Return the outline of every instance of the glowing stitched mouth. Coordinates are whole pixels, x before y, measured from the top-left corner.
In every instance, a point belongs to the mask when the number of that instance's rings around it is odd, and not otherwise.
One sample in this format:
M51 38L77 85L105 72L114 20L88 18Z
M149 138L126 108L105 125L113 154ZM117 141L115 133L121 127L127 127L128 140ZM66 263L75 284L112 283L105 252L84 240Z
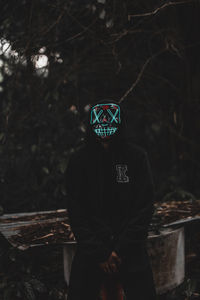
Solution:
M94 129L94 130L97 135L102 137L103 135L103 137L112 135L116 132L117 128L113 127L111 128L100 128Z

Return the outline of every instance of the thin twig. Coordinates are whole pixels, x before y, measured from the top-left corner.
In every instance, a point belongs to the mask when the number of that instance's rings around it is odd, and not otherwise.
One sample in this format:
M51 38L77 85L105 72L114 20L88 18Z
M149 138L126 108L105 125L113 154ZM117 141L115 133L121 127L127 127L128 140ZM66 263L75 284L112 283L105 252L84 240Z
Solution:
M70 225L68 224L66 224L63 222L60 223L67 228L70 228Z
M49 26L47 27L49 28L47 28L40 33L43 34L43 35L48 33L50 31L57 25L58 25L61 20L63 17L65 13L64 9L62 12L58 17L55 22L54 22Z
M129 20L133 17L142 17L151 16L155 15L165 8L171 6L184 4L194 2L194 0L189 0L187 1L182 1L174 2L170 1L166 3L161 6L150 12L140 14L128 15L128 20L131 21Z
M146 61L143 65L136 79L131 86L120 99L119 102L120 103L132 92L137 85L141 79L143 75L145 70L149 64L154 58L158 56L165 51L166 51L166 49L162 49L162 50L148 58Z
M38 237L31 240L33 241L41 239L44 239L50 236L51 236L55 235L52 233L50 233L44 236L40 237Z

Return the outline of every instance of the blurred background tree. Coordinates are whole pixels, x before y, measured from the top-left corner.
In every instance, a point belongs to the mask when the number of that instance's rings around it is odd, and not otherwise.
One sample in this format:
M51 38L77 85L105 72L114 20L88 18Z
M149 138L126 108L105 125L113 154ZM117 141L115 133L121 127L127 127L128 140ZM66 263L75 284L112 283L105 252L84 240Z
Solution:
M110 98L120 102L127 113L128 137L148 151L152 166L156 185L157 200L161 200L167 194L180 189L200 197L199 179L200 121L199 117L200 105L200 63L199 54L200 46L199 33L200 21L199 16L200 1L195 0L177 1L139 0L135 1L99 0L56 0L52 1L42 0L29 0L11 1L1 0L0 29L0 159L0 200L5 212L30 211L61 208L67 207L65 187L63 177L70 153L83 143L88 105L104 98Z

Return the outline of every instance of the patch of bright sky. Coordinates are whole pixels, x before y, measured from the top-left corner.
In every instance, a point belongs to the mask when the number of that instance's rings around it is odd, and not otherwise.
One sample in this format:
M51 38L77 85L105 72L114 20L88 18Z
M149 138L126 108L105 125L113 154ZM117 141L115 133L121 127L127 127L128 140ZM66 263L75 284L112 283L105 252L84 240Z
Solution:
M48 76L49 69L48 71L49 60L47 55L45 55L46 49L45 45L44 47L40 48L38 52L38 54L32 56L31 60L36 70L37 75L44 77ZM3 38L1 38L0 41L0 55L2 55L6 58L8 59L12 59L16 63L22 63L20 64L25 65L27 64L27 60L24 56L20 56L18 52L16 50L12 50L12 48L10 42ZM2 60L0 60L0 68L4 66L4 70L7 75L11 75L13 73L12 72L8 65ZM61 63L63 62L62 58L60 57L60 53L57 52L52 54L54 57L56 62ZM3 80L3 76L1 72L0 81L1 83Z
M0 41L0 55L4 55L7 58L14 58L17 64L19 62L26 64L26 61L24 57L19 55L19 54L16 50L12 50L12 48L10 42L3 38L1 38ZM33 56L32 60L36 69L41 68L47 67L48 63L48 57L44 54L43 53L47 50L45 49L47 48L43 47L39 50L39 54L34 56Z
M33 63L36 69L47 67L48 63L48 57L46 55L42 54L37 54L39 55L34 55L32 58Z
M43 47L38 50L39 54L32 56L32 61L36 70L36 72L38 76L47 77L49 72L48 67L49 61L48 56L44 54L46 50L46 47Z
M44 54L46 50L46 47L43 47L38 50L39 54L32 56L32 60L35 68L38 75L43 75L45 77L49 76L48 75L48 65L49 63L48 56Z
M12 59L14 63L20 63L25 66L27 63L27 61L25 57L19 54L16 50L12 50L12 48L10 42L3 38L0 38L0 55L4 56L7 59ZM39 54L32 57L32 61L36 70L37 75L44 77L48 77L48 57L44 54L42 53L45 53L46 49L47 48L43 47L39 50ZM4 78L3 76L3 72L1 70L3 68L5 73L10 76L12 75L12 71L7 62L4 62L1 58L0 60L0 83L2 83ZM0 87L0 92L4 91L2 86L0 86Z
M0 39L0 55L2 55L2 53L5 57L9 58L10 57L11 47L10 43L5 39L1 38L3 39Z
M39 53L41 54L45 53L46 49L46 47L43 47L39 49Z
M0 55L3 55L5 58L10 59L14 59L12 60L16 63L19 63L19 61L22 65L26 65L27 63L26 59L25 57L21 55L20 57L19 53L15 50L12 50L11 44L6 39L2 38L0 40Z

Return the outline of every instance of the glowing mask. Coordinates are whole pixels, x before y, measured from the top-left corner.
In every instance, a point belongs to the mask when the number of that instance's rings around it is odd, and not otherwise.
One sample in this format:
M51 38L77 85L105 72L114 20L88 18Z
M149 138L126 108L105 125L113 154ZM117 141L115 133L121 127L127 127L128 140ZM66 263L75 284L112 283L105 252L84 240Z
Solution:
M92 125L93 130L97 135L98 136L102 138L106 138L115 134L118 129L119 125L121 123L120 110L120 106L116 104L111 103L107 104L98 104L91 108L90 124Z

